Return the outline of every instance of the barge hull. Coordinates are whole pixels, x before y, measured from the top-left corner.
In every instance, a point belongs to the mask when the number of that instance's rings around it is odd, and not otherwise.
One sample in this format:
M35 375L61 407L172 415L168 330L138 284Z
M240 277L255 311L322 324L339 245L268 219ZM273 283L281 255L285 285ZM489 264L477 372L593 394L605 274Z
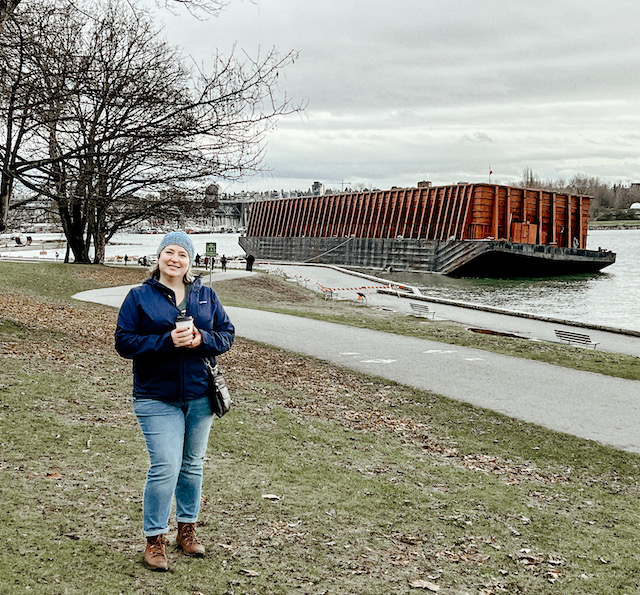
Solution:
M597 272L615 261L615 255L605 251L586 250L591 197L490 184L458 184L453 186L407 188L345 193L259 201L253 204L246 236L239 240L245 251L259 258L273 260L326 263L346 266L426 271L462 276L542 276Z
M616 260L612 252L563 248L498 241L472 240L460 241L400 240L365 238L304 238L240 237L239 242L245 252L263 260L337 265L341 266L387 270L443 273L451 276L494 277L498 278L547 276L596 273Z

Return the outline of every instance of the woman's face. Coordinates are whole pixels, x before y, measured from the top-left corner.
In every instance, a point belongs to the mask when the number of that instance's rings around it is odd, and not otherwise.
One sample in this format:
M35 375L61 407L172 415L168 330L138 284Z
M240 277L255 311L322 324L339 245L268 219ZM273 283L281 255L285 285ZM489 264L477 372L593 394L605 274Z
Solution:
M189 255L186 249L178 245L167 245L162 251L159 256L158 265L161 277L164 276L167 280L180 279L188 272L190 263Z

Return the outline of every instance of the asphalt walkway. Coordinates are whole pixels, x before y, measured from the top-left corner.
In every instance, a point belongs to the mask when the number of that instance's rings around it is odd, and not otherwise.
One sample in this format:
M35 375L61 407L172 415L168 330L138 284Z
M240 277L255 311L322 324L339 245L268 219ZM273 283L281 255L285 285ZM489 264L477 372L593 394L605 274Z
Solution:
M426 303L435 315L435 320L452 320L471 327L512 334L533 340L556 342L555 329L561 329L590 335L592 341L599 343L596 349L640 357L640 332L627 331L623 329L610 329L602 326L577 323L520 313L507 310L424 296L419 300L406 297L411 294L408 290L395 295L377 293L377 289L390 287L388 281L367 275L357 275L340 267L326 266L294 265L270 265L271 271L285 273L290 278L312 289L319 290L331 288L334 299L343 299L357 301L357 294L359 290L365 294L368 305L408 314L411 312L410 302Z
M640 453L640 382L573 370L530 360L429 341L269 312L229 307L228 311L239 336L319 358L346 367L487 408L555 430L594 440L627 451ZM131 285L84 292L74 295L76 299L119 307ZM214 272L214 282L252 273L231 270L226 273Z

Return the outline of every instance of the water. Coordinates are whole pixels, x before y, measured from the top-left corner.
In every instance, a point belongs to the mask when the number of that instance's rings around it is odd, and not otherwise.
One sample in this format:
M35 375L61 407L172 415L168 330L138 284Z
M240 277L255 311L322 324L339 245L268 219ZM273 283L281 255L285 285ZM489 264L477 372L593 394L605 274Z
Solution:
M596 275L576 276L559 278L498 280L494 279L455 279L436 274L393 274L394 280L424 287L425 293L439 297L466 302L478 303L520 312L640 331L640 230L590 230L588 248L596 249L600 246L617 253L617 262ZM106 248L107 260L127 254L133 261L146 254L155 254L161 235L131 234L117 234ZM191 236L198 253L204 254L207 242L216 242L218 255L225 254L229 257L244 255L238 243L239 234L218 234L195 234ZM46 254L23 248L17 251L10 248L0 248L2 256L19 256L55 260L55 249L48 249ZM33 234L34 242L46 239L64 239L58 234ZM60 258L64 257L64 249L58 249Z
M130 260L136 262L138 258L147 255L155 255L163 234L141 234L121 233L115 235L105 249L105 257L108 262L113 261L114 258L128 256ZM57 251L60 260L64 258L66 242L63 234L45 233L28 234L33 238L33 243L49 242L58 241L58 245L50 244L45 251L41 251L40 246L34 249L24 247L16 248L12 237L16 234L1 234L0 239L0 255L7 257L17 257L36 258L44 260L55 260ZM207 243L211 242L216 243L217 255L225 254L227 257L242 256L244 252L238 243L239 233L211 233L209 234L194 234L190 236L195 245L196 253L204 255ZM19 234L24 243L27 234Z
M106 248L106 259L127 254L131 259L133 255L136 259L145 255L156 254L157 248L163 236L158 234L123 234L115 234L111 241ZM216 251L219 256L224 254L228 257L243 256L244 252L238 243L239 233L211 233L209 234L191 234L190 237L194 244L196 253L204 256L207 243L216 243Z
M617 253L616 263L606 268L600 274L540 279L456 279L434 274L410 274L394 275L394 280L421 286L425 294L443 298L487 305L519 312L640 331L640 230L590 230L588 248L595 249L602 247Z

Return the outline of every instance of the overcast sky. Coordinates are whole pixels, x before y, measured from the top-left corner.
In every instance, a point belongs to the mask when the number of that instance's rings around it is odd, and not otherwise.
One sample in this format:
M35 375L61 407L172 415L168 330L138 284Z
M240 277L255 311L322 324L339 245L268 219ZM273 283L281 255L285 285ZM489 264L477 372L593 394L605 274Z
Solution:
M283 73L280 90L308 105L303 116L287 116L267 138L265 165L271 172L222 189L307 189L315 179L339 190L343 182L378 187L413 186L422 179L438 184L487 181L492 168L491 181L508 184L519 180L526 166L543 178L569 178L579 173L614 182L640 181L640 2L634 0L539 0L533 3L510 0L294 0L235 0L218 16L202 22L186 16L164 16L167 37L199 61L216 48L227 54L234 43L251 55L275 47L282 54L298 49L300 59Z

